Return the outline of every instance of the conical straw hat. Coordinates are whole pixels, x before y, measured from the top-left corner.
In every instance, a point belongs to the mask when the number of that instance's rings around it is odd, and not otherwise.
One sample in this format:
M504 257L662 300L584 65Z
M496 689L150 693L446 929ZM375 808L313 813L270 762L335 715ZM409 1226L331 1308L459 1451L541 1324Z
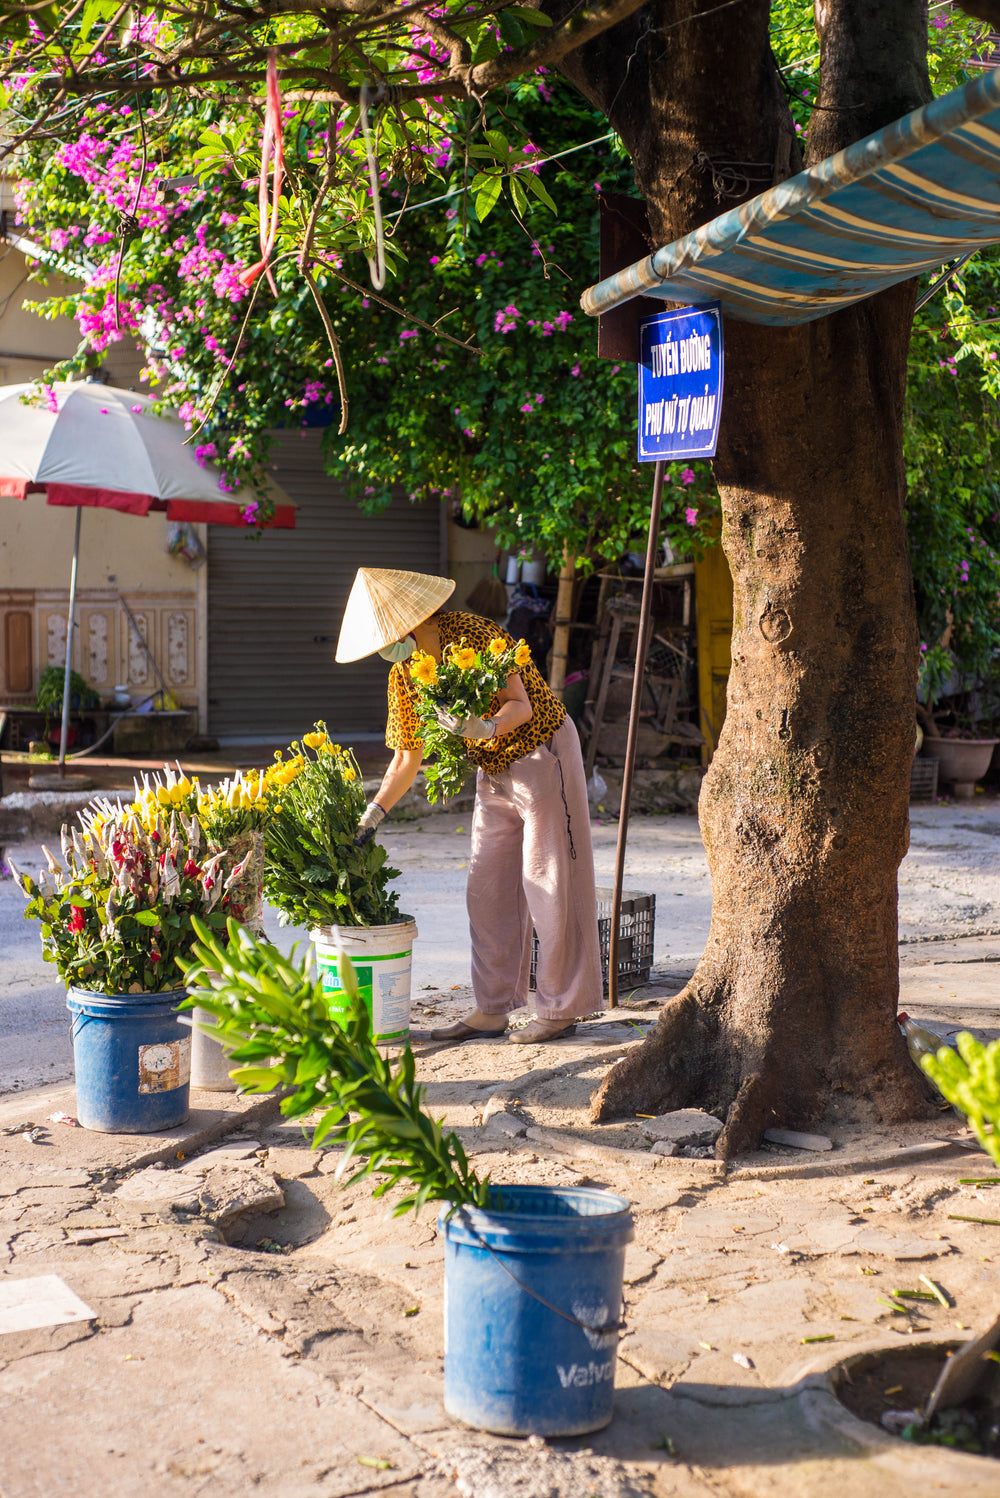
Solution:
M455 582L446 578L406 571L363 567L358 570L346 607L335 656L337 662L344 663L361 659L404 637L437 610L455 589Z

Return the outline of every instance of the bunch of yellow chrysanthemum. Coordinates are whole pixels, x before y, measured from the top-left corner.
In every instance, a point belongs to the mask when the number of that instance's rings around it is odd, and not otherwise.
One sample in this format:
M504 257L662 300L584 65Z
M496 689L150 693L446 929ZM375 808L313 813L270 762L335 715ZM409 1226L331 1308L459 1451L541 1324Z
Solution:
M393 919L396 910L395 897L386 894L385 883L396 872L384 868L385 850L375 843L356 848L354 841L366 801L360 770L352 753L331 740L321 721L286 751L278 751L272 764L262 776L269 815L265 836L265 891L283 921L315 927L331 925L379 925Z
M428 798L434 802L440 793L446 798L459 792L471 768L465 740L441 727L436 714L442 710L461 718L471 715L485 717L498 709L497 697L510 676L530 664L530 649L522 639L515 644L498 633L483 650L477 650L465 639L445 645L440 664L428 653L416 652L405 667L416 690L416 704L425 750L432 760L424 769Z

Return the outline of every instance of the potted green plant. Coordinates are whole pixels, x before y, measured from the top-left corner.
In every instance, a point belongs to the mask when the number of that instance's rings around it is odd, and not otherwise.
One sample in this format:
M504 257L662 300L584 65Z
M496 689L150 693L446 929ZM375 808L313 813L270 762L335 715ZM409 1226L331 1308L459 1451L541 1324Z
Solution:
M951 726L942 729L937 720L935 704L954 677L956 666L950 651L941 644L922 650L919 683L925 702L919 710L924 722L923 755L939 760L939 781L951 786L956 799L971 799L977 782L986 774L999 738L983 733L975 710L976 692L959 693L957 699L953 698L950 713L954 720Z
M45 961L53 962L67 987L67 1004L72 1016L78 1119L84 1128L117 1133L161 1132L185 1121L189 1108L190 1032L177 1016L185 993L178 986L177 959L189 955L194 938L192 919L197 915L210 927L223 928L230 903L229 888L242 872L225 851L205 854L199 825L157 815L150 827L134 809L107 802L93 803L81 815L83 832L62 833L62 862L45 849L47 868L37 881L14 868L14 875L27 900L25 918L39 921Z
M227 943L196 923L198 942L184 971L191 1005L213 1014L215 1038L230 1045L236 1080L249 1091L272 1091L276 1082L288 1088L280 1106L287 1117L314 1117L313 1145L337 1143L343 1151L337 1176L346 1182L377 1175L376 1196L401 1188L394 1215L440 1201L439 1229L445 1236L445 1408L466 1424L507 1434L571 1435L599 1429L612 1419L615 1354L620 1331L625 1247L634 1234L627 1202L613 1193L587 1188L499 1185L474 1171L459 1138L427 1114L409 1045L394 1062L378 1051L350 957L340 956L340 980L349 1005L346 1015L331 1016L324 985L294 955L287 957L230 922Z
M400 871L388 866L386 849L374 839L360 845L355 841L366 801L362 777L354 754L331 741L323 722L279 755L261 778L266 806L264 892L284 922L309 928L332 1013L346 1018L350 1007L339 982L338 952L345 949L357 964L363 997L372 1015L373 1032L379 1044L402 1041L408 1037L412 945L418 933L413 917L399 914L397 894L388 887Z
M53 715L57 726L61 722L64 694L65 668L60 666L48 666L40 674L35 706L46 715L44 733L46 740L53 729ZM70 713L84 712L99 706L101 697L77 672L70 670ZM75 729L71 728L69 742L75 737Z

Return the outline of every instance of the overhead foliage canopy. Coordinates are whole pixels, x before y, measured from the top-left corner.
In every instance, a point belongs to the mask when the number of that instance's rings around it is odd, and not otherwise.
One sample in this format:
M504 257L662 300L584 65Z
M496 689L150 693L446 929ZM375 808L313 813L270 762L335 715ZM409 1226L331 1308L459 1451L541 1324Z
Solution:
M640 526L646 490L633 459L632 373L593 358L594 331L575 304L596 267L596 191L630 191L630 163L606 123L549 71L567 51L639 8L635 0L586 6L444 3L426 6L358 0L332 5L293 0L235 6L162 0L137 10L108 0L6 6L2 66L4 152L22 177L23 230L54 266L83 277L79 294L42 303L46 315L71 312L85 337L78 357L58 373L80 371L126 333L146 343L149 375L191 424L201 456L220 460L231 486L263 465L268 430L339 410L346 432L327 441L328 463L376 507L399 484L415 499L461 493L468 512L496 516L502 543L596 558L620 552ZM988 603L1000 581L994 562L993 398L1000 392L1000 326L990 308L998 258L985 255L920 315L912 375L908 455L921 632L932 647L957 616L949 641L962 664L981 666L997 643ZM773 0L772 40L799 133L821 116L817 46L810 3ZM936 93L960 83L985 45L981 24L932 2L928 22L930 72ZM675 546L706 544L717 511L708 465L673 467L666 526ZM261 178L261 117L282 154L282 178ZM283 99L268 110L267 65L273 55ZM955 419L940 423L940 385ZM746 190L738 172L719 198ZM958 557L971 529L976 546Z

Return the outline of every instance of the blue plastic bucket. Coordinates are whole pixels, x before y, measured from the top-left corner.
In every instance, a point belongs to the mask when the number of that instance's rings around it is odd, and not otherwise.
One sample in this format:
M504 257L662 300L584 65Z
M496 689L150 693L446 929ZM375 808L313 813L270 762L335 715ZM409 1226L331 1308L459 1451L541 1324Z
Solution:
M111 995L69 987L66 1006L71 1011L78 1118L82 1127L99 1132L134 1134L163 1132L181 1124L188 1118L191 1045L190 1028L178 1020L178 1006L186 996L185 991Z
M462 1208L449 1219L444 1208L437 1222L445 1237L445 1407L449 1414L472 1427L500 1434L570 1436L601 1429L612 1419L616 1354L620 1332L625 1247L635 1234L627 1200L604 1190L523 1185L493 1188L503 1210Z

